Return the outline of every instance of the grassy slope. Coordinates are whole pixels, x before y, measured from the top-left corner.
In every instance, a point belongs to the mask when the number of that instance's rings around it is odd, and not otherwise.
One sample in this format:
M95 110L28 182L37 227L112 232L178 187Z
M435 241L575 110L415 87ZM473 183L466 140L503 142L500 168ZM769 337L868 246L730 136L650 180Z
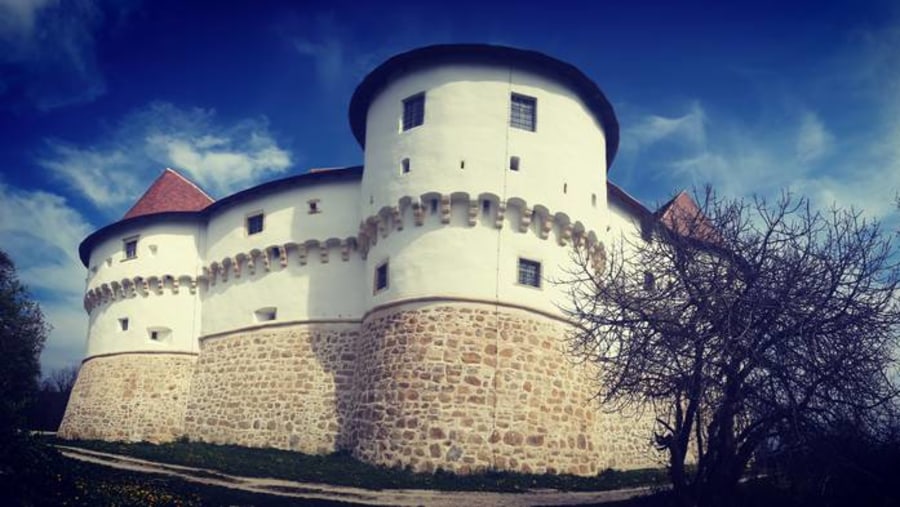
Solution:
M321 456L305 455L297 452L182 442L157 445L146 443L131 444L96 441L60 441L56 443L162 462L217 470L232 475L279 478L305 482L325 483L374 489L392 489L405 488L420 489L513 492L539 488L549 488L570 491L597 491L667 483L664 470L608 471L594 477L580 477L568 475L536 475L505 472L489 472L466 476L440 471L433 474L415 473L403 469L378 467L363 463L344 453Z

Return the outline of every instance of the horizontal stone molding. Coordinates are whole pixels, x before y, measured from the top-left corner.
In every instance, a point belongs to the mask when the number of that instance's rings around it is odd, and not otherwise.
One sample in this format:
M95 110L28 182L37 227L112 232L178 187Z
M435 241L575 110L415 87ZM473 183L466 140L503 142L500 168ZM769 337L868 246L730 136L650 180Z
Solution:
M359 319L311 319L309 320L297 320L278 322L272 322L222 331L205 335L199 337L198 341L203 342L210 339L219 338L241 333L248 333L266 329L274 329L302 325L328 325L339 324L358 325L363 321Z
M536 308L530 306L496 300L450 296L425 296L421 297L406 298L394 301L373 307L364 314L361 321L364 322L377 313L405 306L426 303L442 304L445 303L468 304L474 304L520 310L527 312L567 324L572 322L564 316Z
M138 350L134 351L127 351L106 353L91 355L84 358L81 363L83 365L90 361L95 359L129 355L162 355L185 356L197 356L199 352L179 351L145 351Z

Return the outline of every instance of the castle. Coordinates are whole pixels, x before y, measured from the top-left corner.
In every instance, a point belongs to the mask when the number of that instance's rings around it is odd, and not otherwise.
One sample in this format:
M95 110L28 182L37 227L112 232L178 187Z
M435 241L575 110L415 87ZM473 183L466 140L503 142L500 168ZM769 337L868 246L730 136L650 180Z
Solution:
M566 303L565 287L551 282L563 278L573 244L583 245L602 263L604 244L624 234L637 234L651 212L606 179L620 139L614 110L599 88L577 68L537 52L487 45L440 45L418 49L392 57L366 76L351 98L349 116L352 132L364 151L364 166L312 171L259 185L215 201L175 171L166 170L122 219L93 233L80 245L80 258L89 270L84 305L90 316L86 355L59 431L60 437L163 442L186 436L192 440L325 453L345 448L366 462L428 471L441 468L462 473L486 469L590 475L609 467L624 469L657 465L646 418L602 411L593 400L591 367L566 357L564 338L569 324L557 305Z

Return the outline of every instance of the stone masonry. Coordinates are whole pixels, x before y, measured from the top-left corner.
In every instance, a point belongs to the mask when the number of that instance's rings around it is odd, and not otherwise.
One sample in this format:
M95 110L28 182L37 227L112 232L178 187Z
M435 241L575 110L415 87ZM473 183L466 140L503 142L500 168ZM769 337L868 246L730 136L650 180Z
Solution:
M223 444L227 443L255 447L271 447L311 453L328 453L347 446L343 434L350 426L356 344L358 337L359 324L299 324L287 326L274 326L204 339L194 378L185 421L187 435L194 440Z
M163 442L170 441L184 434L184 416L196 355L131 353L90 358L82 364L58 433L60 437L68 439L95 439L119 441L138 441Z
M368 314L361 324L349 322L278 324L201 339L200 356L131 354L89 359L83 366L59 434L64 438L167 441L184 435L193 440L323 454L346 448L363 461L382 465L409 467L417 471L451 470L463 474L486 469L592 475L607 468L628 469L661 465L650 444L650 420L603 411L593 400L591 366L574 363L564 354L566 323L534 312L485 303L448 301L441 303L409 302Z
M415 305L371 315L364 322L359 351L356 454L365 461L388 465L409 466L420 472L441 468L463 473L487 469L590 475L607 468L634 468L660 465L651 450L648 421L603 412L592 398L592 376L588 366L574 364L564 353L565 323L530 312L482 304L465 304Z

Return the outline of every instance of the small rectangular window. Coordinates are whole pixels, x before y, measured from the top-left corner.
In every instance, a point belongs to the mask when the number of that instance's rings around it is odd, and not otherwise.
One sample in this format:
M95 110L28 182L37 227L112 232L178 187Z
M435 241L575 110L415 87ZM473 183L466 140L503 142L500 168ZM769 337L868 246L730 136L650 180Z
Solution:
M313 199L308 201L308 214L316 214L321 212L320 199Z
M486 216L490 214L491 208L491 201L486 199L482 201L482 214Z
M655 276L649 271L644 273L643 287L645 291L651 292L655 290L656 286Z
M403 106L402 129L404 131L411 129L424 123L425 93L419 93L403 100Z
M593 207L596 207L597 203L597 198L596 194L592 194L591 199L591 203Z
M375 273L374 286L374 293L384 290L388 288L389 280L389 265L387 261L376 267Z
M133 259L137 257L137 249L138 237L131 237L123 240L124 259Z
M129 327L129 319L127 318L119 318L119 323L121 331L127 331Z
M532 132L536 130L536 98L513 93L511 95L510 126Z
M254 312L255 322L264 322L276 320L277 316L277 308L273 307L267 307L258 309Z
M402 173L406 174L410 172L410 162L409 158L404 158L401 162Z
M512 171L519 171L520 162L520 158L517 156L514 156L510 157L509 169Z
M155 330L151 331L150 332L150 339L155 341L158 340L159 340L159 332Z
M264 227L264 213L257 213L252 215L251 215L246 218L246 226L247 234L250 235L256 234L262 232Z
M522 285L526 285L540 288L541 284L541 262L520 258L519 257L518 268L518 283Z

